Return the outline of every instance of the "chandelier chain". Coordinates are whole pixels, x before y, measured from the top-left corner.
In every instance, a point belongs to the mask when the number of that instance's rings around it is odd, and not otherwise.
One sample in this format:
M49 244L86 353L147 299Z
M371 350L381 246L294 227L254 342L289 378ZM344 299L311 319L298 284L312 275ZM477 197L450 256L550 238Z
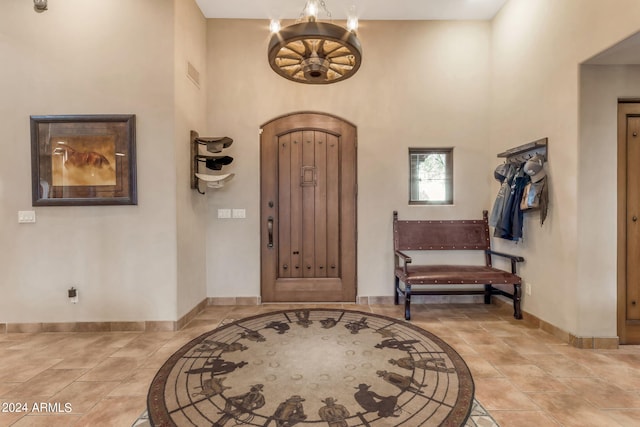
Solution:
M331 19L332 21L332 16L330 11L328 9L324 0L320 0L320 4L325 12L330 21Z
M332 15L327 6L325 0L320 0L319 3L326 15L329 21L332 21ZM300 13L298 18L295 22L301 22L305 20L306 16L307 4L305 4L305 5Z

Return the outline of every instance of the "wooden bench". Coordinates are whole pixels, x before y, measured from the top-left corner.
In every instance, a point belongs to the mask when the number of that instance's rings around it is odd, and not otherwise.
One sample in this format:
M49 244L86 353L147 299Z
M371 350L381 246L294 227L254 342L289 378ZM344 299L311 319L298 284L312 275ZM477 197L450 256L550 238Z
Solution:
M393 232L395 267L395 278L394 301L398 305L400 295L404 296L405 304L405 319L410 320L410 307L412 295L463 295L484 294L484 304L491 304L491 295L503 295L513 300L514 316L517 320L523 318L520 307L521 293L521 279L516 273L516 262L523 262L524 258L491 250L489 233L488 212L483 210L483 220L451 220L441 221L407 220L399 221L397 211L393 211ZM412 258L403 251L450 251L452 250L478 250L484 252L485 265L412 265ZM492 255L508 258L511 263L511 272L492 267ZM442 289L443 285L483 285L483 289ZM492 285L513 285L513 293L508 293ZM400 282L404 282L404 289L400 287Z

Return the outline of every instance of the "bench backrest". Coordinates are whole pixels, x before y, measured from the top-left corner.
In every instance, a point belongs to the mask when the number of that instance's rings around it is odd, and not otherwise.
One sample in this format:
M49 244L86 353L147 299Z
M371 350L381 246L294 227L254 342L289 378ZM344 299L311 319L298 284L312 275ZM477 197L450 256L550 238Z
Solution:
M393 229L394 237L394 250L485 250L490 249L490 243L488 219L488 212L483 210L483 219L479 220L398 220L396 211L394 211Z

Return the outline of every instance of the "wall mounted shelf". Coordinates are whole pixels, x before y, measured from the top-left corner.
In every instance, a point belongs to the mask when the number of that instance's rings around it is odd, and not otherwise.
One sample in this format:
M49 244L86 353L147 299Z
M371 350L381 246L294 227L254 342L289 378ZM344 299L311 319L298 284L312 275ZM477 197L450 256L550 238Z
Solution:
M506 162L512 163L522 163L536 155L541 155L544 159L545 163L548 159L548 138L543 138L538 140L512 148L504 152L498 154L497 157L506 159Z
M196 190L201 194L205 194L200 188L200 181L204 182L208 188L221 188L236 175L232 173L222 174L200 173L200 165L203 164L207 169L214 170L221 170L223 166L230 164L233 160L233 157L216 155L211 153L220 153L224 149L228 148L234 141L228 137L200 137L198 133L192 130L190 134L191 162L191 188Z
M195 173L196 177L201 180L207 183L207 187L212 188L219 188L223 186L227 182L231 180L236 174L230 173L218 175L214 175L201 173Z

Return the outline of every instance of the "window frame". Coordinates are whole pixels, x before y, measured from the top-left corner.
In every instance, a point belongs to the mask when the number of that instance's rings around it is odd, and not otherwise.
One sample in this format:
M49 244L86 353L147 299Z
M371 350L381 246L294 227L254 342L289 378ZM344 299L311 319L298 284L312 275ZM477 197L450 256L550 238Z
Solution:
M408 151L409 153L409 191L408 198L409 200L408 205L453 205L454 195L453 162L453 155L454 147L409 147ZM446 163L445 178L445 200L432 201L426 200L413 200L412 197L413 192L412 189L418 184L415 179L416 178L412 162L412 157L417 154L445 154Z

